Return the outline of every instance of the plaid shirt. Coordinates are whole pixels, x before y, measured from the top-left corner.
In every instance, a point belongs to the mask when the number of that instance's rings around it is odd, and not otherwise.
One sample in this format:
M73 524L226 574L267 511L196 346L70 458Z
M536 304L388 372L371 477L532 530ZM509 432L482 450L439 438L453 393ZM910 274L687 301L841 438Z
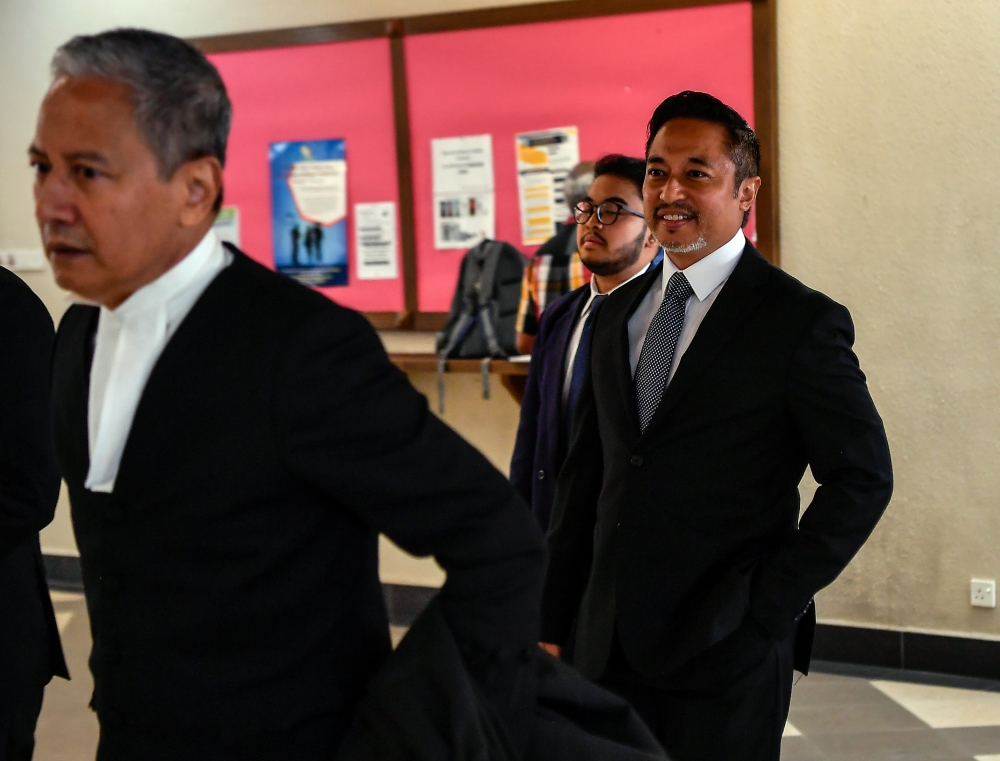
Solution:
M566 224L536 252L524 272L520 302L516 325L516 332L533 336L537 334L540 316L546 307L556 299L590 281L592 275L584 266L576 249L576 224Z

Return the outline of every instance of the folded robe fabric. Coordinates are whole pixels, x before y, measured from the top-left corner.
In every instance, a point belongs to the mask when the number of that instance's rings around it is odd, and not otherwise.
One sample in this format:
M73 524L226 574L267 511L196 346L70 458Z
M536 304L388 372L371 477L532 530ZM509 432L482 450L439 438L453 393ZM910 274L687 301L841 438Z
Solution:
M619 697L588 681L570 667L535 648L506 659L499 671L490 669L483 680L473 676L435 599L419 617L392 656L371 681L355 715L353 726L338 752L337 761L564 761L661 761L668 758L629 704Z

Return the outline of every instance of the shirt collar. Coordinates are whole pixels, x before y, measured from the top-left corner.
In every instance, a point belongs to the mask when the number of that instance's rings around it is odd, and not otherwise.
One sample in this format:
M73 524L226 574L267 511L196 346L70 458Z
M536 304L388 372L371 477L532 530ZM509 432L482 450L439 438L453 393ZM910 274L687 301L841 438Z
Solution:
M726 281L733 271L745 247L746 240L741 228L731 240L710 254L688 267L683 271L697 298L702 301L717 288ZM680 271L667 255L665 255L663 273L661 280L661 293L665 294L670 277L674 273Z
M167 306L172 300L183 294L220 251L221 247L214 231L210 229L194 249L170 269L151 282L138 289L113 311L102 307L102 313L112 315L120 319L127 319L154 308Z

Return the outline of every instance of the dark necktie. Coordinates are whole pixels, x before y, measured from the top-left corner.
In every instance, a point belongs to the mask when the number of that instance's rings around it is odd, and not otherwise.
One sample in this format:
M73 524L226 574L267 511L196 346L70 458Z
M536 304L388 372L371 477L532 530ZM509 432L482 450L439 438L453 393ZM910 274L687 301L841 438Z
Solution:
M607 294L597 294L593 298L581 332L580 339L571 370L571 379L566 408L566 429L568 433L571 428L572 420L587 367L592 326L602 302L607 298Z
M670 277L664 297L648 328L635 373L634 381L640 430L644 431L654 415L662 397L667 383L677 343L683 328L687 299L694 293L683 272L676 272Z

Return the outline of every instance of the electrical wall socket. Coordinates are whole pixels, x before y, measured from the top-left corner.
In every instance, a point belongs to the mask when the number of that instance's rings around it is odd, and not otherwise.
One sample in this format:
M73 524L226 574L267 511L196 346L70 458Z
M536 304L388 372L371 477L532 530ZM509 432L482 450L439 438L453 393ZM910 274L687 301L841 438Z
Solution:
M973 607L980 607L994 609L996 608L996 584L995 580L989 579L971 579L971 596L970 600Z
M43 271L46 267L46 259L42 249L0 249L0 265L13 271Z

